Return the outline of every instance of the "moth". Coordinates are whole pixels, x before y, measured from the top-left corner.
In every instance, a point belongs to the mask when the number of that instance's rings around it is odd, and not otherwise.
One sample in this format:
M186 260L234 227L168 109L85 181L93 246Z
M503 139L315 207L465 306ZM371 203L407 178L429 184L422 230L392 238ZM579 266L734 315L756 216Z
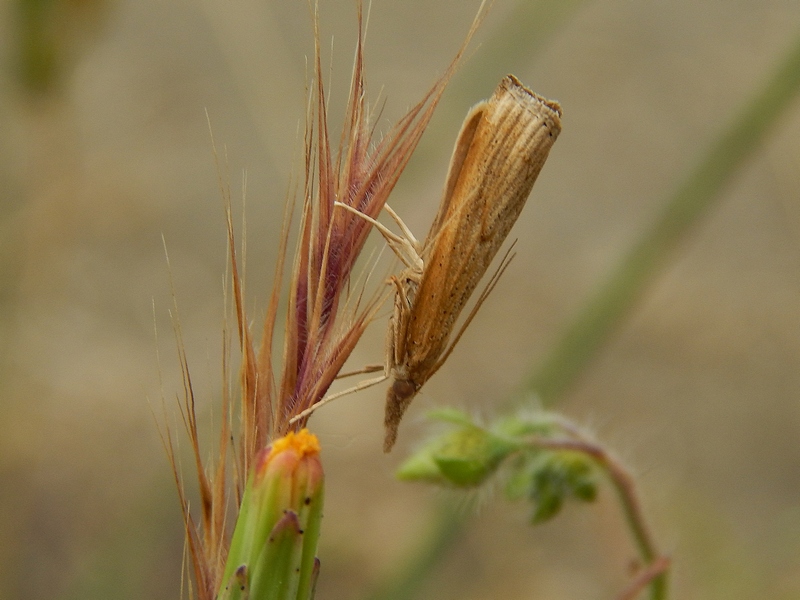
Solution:
M517 219L561 129L561 106L556 102L547 100L530 91L514 75L508 75L500 83L491 98L476 105L466 117L456 142L440 207L429 232L418 252L421 261L412 262L400 275L392 279L396 291L388 338L387 373L393 381L386 398L384 451L389 452L395 443L399 424L409 405L420 389L446 361L472 317L493 288L508 262L508 254L451 343L450 339L459 316ZM413 248L416 242L412 238L407 244Z
M396 235L381 224L351 207L337 202L335 206L357 213L376 227L404 264L406 269L389 280L395 289L394 306L387 335L386 357L382 375L330 396L294 419L300 418L336 397L372 386L388 379L393 380L386 397L384 451L389 452L395 444L401 419L416 394L444 363L483 302L492 290L510 261L508 253L482 292L467 318L451 341L458 318L518 217L561 129L561 106L556 102L545 99L526 88L514 75L506 75L491 97L472 108L462 126L455 145L440 206L424 242L418 242L400 218L387 204L384 208L399 225L403 235Z

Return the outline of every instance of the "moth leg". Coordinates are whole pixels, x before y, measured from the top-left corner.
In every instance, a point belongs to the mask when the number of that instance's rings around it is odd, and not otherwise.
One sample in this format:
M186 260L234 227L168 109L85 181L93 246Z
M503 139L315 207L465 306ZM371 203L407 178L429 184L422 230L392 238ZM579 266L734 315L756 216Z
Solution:
M292 424L299 420L309 416L322 406L334 400L346 395L360 391L381 383L389 378L385 372L379 376L371 379L364 380L352 387L330 395L325 397L307 409L296 415L289 420L289 424Z
M340 379L360 374L374 373L375 372L385 370L385 365L366 365L360 369L343 373L341 373L336 376L336 379Z
M404 365L406 360L406 338L411 312L411 307L419 282L419 274L413 273L409 270L403 273L400 278L392 277L389 283L395 286L395 296L394 309L390 324L388 346L391 351L392 362L391 369L387 369L387 373L393 373L394 367L398 365Z
M378 221L350 206L337 201L333 205L342 208L358 216L373 225L383 236L390 247L407 268L422 273L423 261L417 249L417 242L413 235L409 238L395 234ZM404 224L402 227L404 234L409 230Z
M394 220L401 230L404 237L410 242L419 257L421 247L419 242L398 214L387 204L385 204L384 209Z

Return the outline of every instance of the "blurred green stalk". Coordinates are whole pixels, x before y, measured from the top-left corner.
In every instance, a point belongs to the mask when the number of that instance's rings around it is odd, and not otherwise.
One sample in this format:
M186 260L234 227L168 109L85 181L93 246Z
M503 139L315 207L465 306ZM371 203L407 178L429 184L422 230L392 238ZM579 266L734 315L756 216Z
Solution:
M649 283L666 263L673 248L688 236L691 228L720 197L720 192L743 164L759 147L760 143L789 106L800 88L800 35L758 94L744 107L668 200L661 215L589 300L563 334L551 353L526 381L524 391L538 395L546 405L553 405L583 371L630 311ZM380 598L395 600L411 599L423 580L435 570L452 542L458 538L457 530L466 520L466 516L458 517L449 514L445 517L448 525L434 530L441 538L428 539L415 555L428 557L424 569L419 569L419 560L408 561L414 568L395 577L393 587L387 587ZM656 577L651 586L651 599L664 598L666 593L666 575ZM437 548L437 553L432 555L429 548Z

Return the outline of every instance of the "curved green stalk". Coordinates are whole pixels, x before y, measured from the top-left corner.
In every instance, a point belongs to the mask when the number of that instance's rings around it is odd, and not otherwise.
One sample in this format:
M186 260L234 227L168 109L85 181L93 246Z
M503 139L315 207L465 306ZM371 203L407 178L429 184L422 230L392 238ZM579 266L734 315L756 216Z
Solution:
M538 439L533 443L537 447L558 450L573 450L589 456L606 475L616 491L620 506L642 562L647 567L664 559L659 552L644 515L637 491L634 478L621 462L600 445L584 438L578 430L570 431L576 439L558 440ZM649 582L651 596L651 600L665 600L667 596L667 571L666 566L656 573Z

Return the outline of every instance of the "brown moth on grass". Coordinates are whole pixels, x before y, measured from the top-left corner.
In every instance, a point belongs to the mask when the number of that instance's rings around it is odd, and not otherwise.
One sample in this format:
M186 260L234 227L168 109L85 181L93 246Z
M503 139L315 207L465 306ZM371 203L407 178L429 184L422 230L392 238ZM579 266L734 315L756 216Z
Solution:
M511 74L501 81L491 98L476 105L466 117L455 146L440 207L426 238L421 245L387 204L385 208L400 226L403 235L396 235L370 217L361 215L378 229L407 268L390 279L395 288L395 302L387 338L387 349L383 375L360 383L354 387L330 396L299 416L303 416L336 397L374 385L389 378L393 381L386 398L384 451L389 452L395 443L399 424L405 411L422 386L445 362L465 329L498 280L510 259L507 254L483 291L454 339L450 341L458 317L516 221L553 144L561 131L561 108L557 102L547 100L530 91ZM355 213L355 208L336 202L337 207Z
M530 91L511 74L501 81L490 99L475 106L465 120L455 146L440 209L419 253L422 261L421 275L412 265L393 280L397 290L390 332L391 346L388 356L388 375L394 379L386 398L384 451L390 451L395 442L399 423L410 403L422 386L445 362L464 330L508 263L505 259L481 295L467 320L451 343L450 338L459 315L498 251L523 208L535 181L561 129L561 109L558 103L546 100Z

